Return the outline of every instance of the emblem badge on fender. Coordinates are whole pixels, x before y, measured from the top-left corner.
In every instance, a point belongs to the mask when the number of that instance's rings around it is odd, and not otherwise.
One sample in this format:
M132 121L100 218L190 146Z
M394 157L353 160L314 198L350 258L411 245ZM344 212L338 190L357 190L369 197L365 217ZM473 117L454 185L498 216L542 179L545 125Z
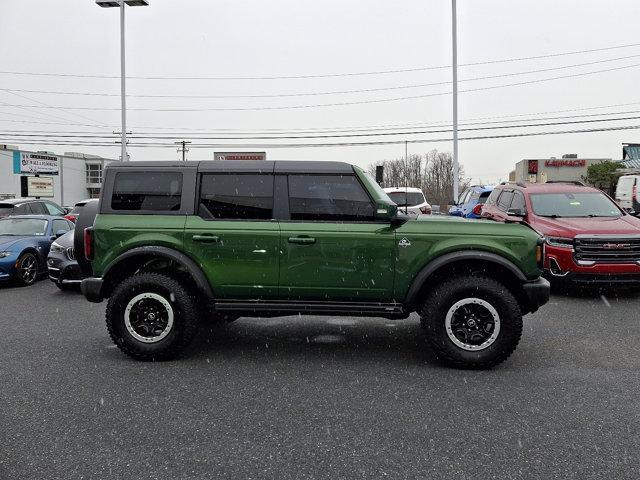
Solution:
M403 247L407 247L411 246L411 242L405 237L403 238L402 238L398 244L399 246Z

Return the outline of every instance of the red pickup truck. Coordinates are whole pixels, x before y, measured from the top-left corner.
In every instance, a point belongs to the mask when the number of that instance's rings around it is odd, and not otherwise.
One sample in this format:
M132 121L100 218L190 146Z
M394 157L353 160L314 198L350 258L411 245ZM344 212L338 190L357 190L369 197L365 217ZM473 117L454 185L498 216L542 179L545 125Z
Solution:
M483 208L482 217L499 221L523 221L545 236L545 274L557 283L563 281L592 284L640 284L640 220L624 211L608 196L599 190L576 182L551 182L543 184L504 183L495 188Z

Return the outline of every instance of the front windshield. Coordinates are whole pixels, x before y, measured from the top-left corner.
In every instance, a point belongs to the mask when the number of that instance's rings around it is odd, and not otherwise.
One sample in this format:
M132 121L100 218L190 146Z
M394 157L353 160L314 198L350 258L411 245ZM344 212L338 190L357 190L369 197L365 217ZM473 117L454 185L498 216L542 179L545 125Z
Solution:
M47 226L47 221L42 219L32 218L9 218L0 220L0 236L41 236L45 235Z
M598 192L591 192L587 193L556 193L534 194L530 196L533 211L536 215L555 218L564 217L618 217L622 215L620 210L615 203L602 193Z
M420 192L411 192L398 191L394 192L389 192L388 195L394 203L395 203L399 206L413 206L421 204L425 202L424 195Z

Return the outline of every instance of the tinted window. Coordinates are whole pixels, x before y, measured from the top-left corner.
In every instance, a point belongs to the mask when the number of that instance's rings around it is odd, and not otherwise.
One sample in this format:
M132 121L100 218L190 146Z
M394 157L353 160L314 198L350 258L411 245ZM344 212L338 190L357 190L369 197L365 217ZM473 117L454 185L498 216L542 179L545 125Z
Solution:
M53 220L52 226L52 230L53 234L57 234L58 231L62 230L66 232L70 230L70 226L68 222L64 220Z
M478 200L478 204L485 204L490 195L491 192L482 192Z
M514 195L511 204L510 209L517 209L523 212L526 210L526 206L524 196L521 192L518 191L514 191Z
M28 204L22 204L20 205L16 205L12 213L14 215L24 215L31 214L31 210L28 208Z
M54 204L49 202L44 202L44 205L50 215L53 215L60 216L64 215L64 211L60 208Z
M12 204L0 204L0 216L11 215L13 212L13 208L14 208Z
M37 215L46 215L49 213L48 212L45 208L43 203L41 202L33 202L26 205L28 212L29 213Z
M400 206L413 206L425 203L424 195L420 192L412 192L397 191L393 192L388 192L387 194L393 202Z
M330 221L365 221L374 219L374 210L372 202L355 176L351 175L289 175L289 196L291 220Z
M503 191L498 200L498 208L501 210L506 211L510 206L513 196L513 191Z
M121 172L116 174L111 203L111 208L117 210L166 211L179 211L181 204L182 182L182 174L178 172Z
M199 215L204 218L227 219L242 219L267 220L273 218L273 175L243 174L202 174Z
M490 194L486 201L487 206L488 205L496 205L497 203L497 199L499 196L502 190L498 189L494 189Z

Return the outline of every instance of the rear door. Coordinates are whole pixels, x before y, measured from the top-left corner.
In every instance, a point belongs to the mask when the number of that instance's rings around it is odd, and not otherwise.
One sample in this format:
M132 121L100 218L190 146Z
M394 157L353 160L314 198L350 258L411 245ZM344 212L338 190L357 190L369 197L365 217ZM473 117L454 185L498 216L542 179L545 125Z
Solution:
M277 296L278 290L279 251L280 237L279 226L273 215L273 199L274 177L272 171L262 172L256 170L240 172L242 164L230 160L238 169L226 171L203 171L198 175L199 181L196 215L187 217L185 233L185 251L200 263L217 298L238 299L265 299Z
M375 205L355 174L292 174L288 175L288 192L287 219L281 222L280 294L284 300L338 300L359 302L374 301L390 301L392 296L396 250L395 234L389 223L374 220Z

